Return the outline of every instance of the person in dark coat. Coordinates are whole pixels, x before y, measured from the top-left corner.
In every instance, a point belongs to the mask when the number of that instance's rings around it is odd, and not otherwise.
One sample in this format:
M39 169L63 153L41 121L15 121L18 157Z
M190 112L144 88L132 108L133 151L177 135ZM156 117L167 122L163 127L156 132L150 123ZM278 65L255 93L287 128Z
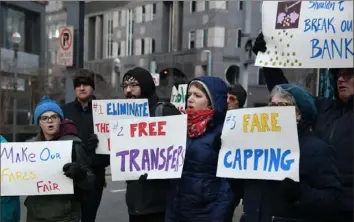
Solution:
M164 222L167 190L169 187L170 180L147 180L148 175L144 173L139 180L131 181L127 181L126 202L128 208L129 218L129 222ZM170 103L167 102L163 103L159 103L159 99L156 93L155 85L152 77L149 71L140 67L137 67L124 74L123 78L122 89L126 98L129 99L134 99L143 98L148 99L149 107L149 112L151 117L158 116L162 116L179 115L180 113L177 108Z
M80 138L90 158L91 163L90 165L96 177L95 183L95 187L92 191L85 193L81 202L82 206L82 222L94 222L96 218L97 212L102 198L103 190L106 184L105 173L105 169L110 163L109 155L104 155L96 154L95 151L98 145L98 141L97 137L94 133L94 129L92 111L92 100L95 99L93 94L95 89L94 76L95 75L92 71L85 69L78 69L73 78L73 84L75 89L76 97L75 101L63 105L62 108L65 118L73 121L78 128Z
M247 99L247 93L243 86L239 84L235 84L235 85L229 87L228 95L227 99L228 107L229 110L241 108L243 108L244 105Z
M288 84L283 84L275 86L271 93L270 102L270 106L296 106L296 118L297 122L300 154L300 162L299 166L300 182L296 182L286 177L283 181L259 180L244 180L244 196L243 200L244 212L241 222L291 222L295 221L300 222L335 222L331 218L339 200L339 196L341 191L341 186L335 163L332 149L324 142L316 137L311 130L311 126L316 116L316 109L314 100L306 90L299 86Z
M28 196L24 203L27 209L27 213L26 222L79 222L81 218L81 210L80 201L83 190L89 191L94 188L95 176L89 167L90 162L79 137L77 129L73 122L64 119L63 113L60 107L52 100L47 97L43 97L41 101L37 106L34 112L34 123L39 125L40 133L35 137L26 142L47 141L62 141L73 140L72 154L72 162L68 163L63 166L63 174L72 179L74 184L74 194L64 195L50 195Z
M227 110L227 95L228 89L224 81L217 77L210 77L205 76L196 78L189 83L187 93L187 97L186 112L188 116L188 130L186 152L183 170L181 179L175 181L172 186L168 197L168 205L166 213L166 222L224 222L229 214L233 200L233 194L230 185L226 179L216 177L217 165L219 151L221 147L221 134L224 120Z
M340 198L341 200L337 221L349 222L353 222L353 188L354 190L353 183L353 149L354 139L353 125L354 121L353 108L353 99L354 85L353 68L340 69L334 68L329 70L331 74L332 85L335 90L335 99L319 98L314 99L318 111L317 116L313 124L313 130L316 136L328 143L333 147L336 155L336 160L341 182L345 191ZM268 89L271 90L276 85L288 82L281 69L277 68L269 68L263 67L264 74ZM253 48L255 55L258 51L265 52L266 50L266 44L262 32L257 38Z

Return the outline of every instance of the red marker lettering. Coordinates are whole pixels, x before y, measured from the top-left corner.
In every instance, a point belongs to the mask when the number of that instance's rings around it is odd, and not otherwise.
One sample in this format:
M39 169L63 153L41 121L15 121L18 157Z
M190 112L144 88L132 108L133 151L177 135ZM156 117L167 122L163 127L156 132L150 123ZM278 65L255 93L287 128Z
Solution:
M159 121L157 122L151 122L149 123L143 122L132 124L130 124L130 135L131 137L135 137L136 136L136 132L137 130L138 137L147 136L165 136L166 134L164 127L166 126L166 121Z

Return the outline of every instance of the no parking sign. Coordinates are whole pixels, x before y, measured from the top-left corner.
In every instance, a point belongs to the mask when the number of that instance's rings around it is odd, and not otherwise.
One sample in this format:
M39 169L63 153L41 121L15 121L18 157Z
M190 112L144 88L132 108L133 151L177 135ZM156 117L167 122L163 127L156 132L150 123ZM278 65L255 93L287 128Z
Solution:
M57 58L57 63L58 65L67 66L72 66L73 64L73 53L74 37L73 33L74 29L73 26L66 26L61 28L60 27L60 32L58 42L59 40L59 48Z

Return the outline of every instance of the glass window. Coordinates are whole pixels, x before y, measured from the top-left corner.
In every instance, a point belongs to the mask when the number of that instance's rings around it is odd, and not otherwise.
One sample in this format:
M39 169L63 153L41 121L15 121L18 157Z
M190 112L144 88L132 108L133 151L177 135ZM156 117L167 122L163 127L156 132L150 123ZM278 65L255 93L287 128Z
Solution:
M5 27L4 34L5 48L11 49L13 46L12 39L12 35L14 32L18 32L21 36L22 40L19 46L19 51L24 51L25 48L23 39L26 37L25 34L25 13L11 8L7 8L5 7L3 8L3 12L5 19Z
M189 49L191 49L195 48L195 31L191 31L189 34Z
M208 29L204 29L203 32L203 47L207 47L208 45Z
M190 9L191 13L195 12L196 10L196 6L197 2L195 1L191 1L190 4L191 4L191 8Z

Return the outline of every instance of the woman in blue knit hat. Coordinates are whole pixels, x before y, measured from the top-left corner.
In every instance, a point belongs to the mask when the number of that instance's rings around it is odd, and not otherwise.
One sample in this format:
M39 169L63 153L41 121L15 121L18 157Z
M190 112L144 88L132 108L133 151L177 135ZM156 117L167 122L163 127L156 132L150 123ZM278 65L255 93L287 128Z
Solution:
M89 163L89 160L78 136L78 132L76 126L71 122L64 119L63 111L56 102L47 97L43 97L41 101L37 106L34 112L34 123L39 126L40 133L34 138L28 141L46 141L69 140L73 140L72 157L73 162L63 165L63 173L69 178L73 179L74 185L74 195L54 195L32 196L28 196L25 201L25 205L27 208L27 222L40 222L44 221L51 222L79 222L81 218L80 200L82 190L90 190L93 186L95 178L88 167Z
M243 202L244 208L244 213L241 220L245 222L334 222L332 215L335 211L336 204L341 190L341 185L337 173L331 148L321 140L314 136L311 126L315 119L317 110L312 97L306 90L299 86L290 84L282 84L274 87L271 93L269 106L295 106L296 110L296 116L300 151L300 182L296 182L286 177L283 181L259 180L244 180L244 197Z

